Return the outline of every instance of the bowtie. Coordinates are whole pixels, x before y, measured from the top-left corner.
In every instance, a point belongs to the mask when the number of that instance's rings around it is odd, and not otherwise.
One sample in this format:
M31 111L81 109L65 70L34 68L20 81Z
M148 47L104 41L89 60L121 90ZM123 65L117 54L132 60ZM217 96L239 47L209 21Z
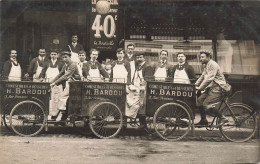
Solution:
M180 65L180 63L177 68L179 70L183 70L184 68L184 64Z

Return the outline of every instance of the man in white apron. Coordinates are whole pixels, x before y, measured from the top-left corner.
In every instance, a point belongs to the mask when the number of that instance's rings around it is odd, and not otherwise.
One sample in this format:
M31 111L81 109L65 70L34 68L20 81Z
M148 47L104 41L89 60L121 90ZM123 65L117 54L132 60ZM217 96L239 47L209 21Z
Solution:
M17 60L17 51L15 50L11 50L10 53L10 59L5 62L4 64L3 71L3 75L4 79L5 79L9 81L21 81L22 71L20 65Z
M178 64L174 66L171 72L171 75L169 76L173 77L173 82L176 83L181 83L190 84L195 82L196 78L196 76L193 67L187 63L185 54L182 52L178 53L177 52L177 56Z
M101 81L105 81L102 79L108 80L109 77L107 73L100 63L97 60L99 53L100 52L96 49L91 49L90 52L90 59L87 63L83 65L83 76L87 79L91 81L96 81L100 82Z
M145 62L144 54L138 53L135 54L137 64L136 69L134 73L134 77L132 80L131 85L129 85L129 92L127 96L126 109L126 116L133 118L136 118L138 113L138 112L143 114L139 116L140 125L139 129L142 129L146 127L146 123L145 119L144 112L139 112L140 110L144 111L145 107L145 97L146 81L150 80L154 80L154 73L153 69L150 65Z
M72 37L72 43L68 45L68 51L72 52L71 53L71 60L74 62L78 63L79 61L78 53L81 51L84 51L84 49L82 45L78 43L78 36L77 34L73 34Z
M154 76L156 81L167 81L167 79L170 75L170 70L169 66L170 67L167 63L168 53L168 51L164 50L162 50L159 55L159 61L156 65L155 67L155 71Z
M80 51L78 54L79 62L77 64L79 72L81 79L83 79L83 65L87 63L86 58L86 52L84 51Z
M77 66L77 63L71 61L71 53L69 52L63 52L62 55L63 60L65 64L64 65L62 68L62 69L58 75L53 79L53 83L51 83L51 87L57 86L61 84L62 84L62 82L66 81L66 85L65 88L61 94L58 104L58 109L63 112L62 120L66 120L67 116L67 112L66 107L67 100L69 96L69 81L81 80L80 79L80 77Z
M39 49L39 56L35 58L31 61L26 74L25 75L26 78L31 77L32 77L34 82L39 82L40 80L40 75L44 65L50 60L48 58L47 60L46 54L46 50L44 49Z
M61 61L57 60L58 56L57 52L53 50L52 50L50 54L51 60L48 61L50 62L46 62L44 66L40 75L40 81L44 81L52 83L54 79L60 72L64 64ZM63 90L61 85L56 86L52 87L51 92L51 97L49 109L49 115L48 119L55 119L57 116L59 112L58 107L58 101L61 94Z
M120 48L118 50L117 48L117 53L116 55L118 59L119 60L114 61L112 64L111 72L110 81L114 82L125 83L130 84L131 80L131 71L129 62L127 62L124 58L125 53L124 49Z
M127 54L124 56L125 60L129 62L130 64L131 74L131 78L132 80L134 75L135 69L135 58L134 53L135 45L133 44L128 44L127 47Z

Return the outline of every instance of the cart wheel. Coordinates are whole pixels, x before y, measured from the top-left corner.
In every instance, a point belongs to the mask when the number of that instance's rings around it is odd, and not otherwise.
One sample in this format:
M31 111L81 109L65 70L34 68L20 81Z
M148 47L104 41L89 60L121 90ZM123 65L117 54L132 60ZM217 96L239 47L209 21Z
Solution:
M10 114L10 124L12 128L13 131L17 134L21 136L33 136L38 134L44 128L46 121L46 115L41 105L33 101L28 101L30 100L26 101L23 101L15 105Z
M123 118L122 114L120 110L114 103L108 102L102 102L95 106L92 111L90 116L90 120L89 124L92 131L97 137L102 138L111 138L117 135L120 131L122 127L123 123Z
M163 105L157 109L154 115L153 121L155 130L160 137L166 140L171 141L176 141L181 139L187 135L190 129L191 125L191 118L189 113L187 109L181 105L177 103L168 103Z
M153 122L153 117L148 117L147 115L146 119L146 123L147 127L145 129L147 132L148 133L152 135L155 135L156 134Z

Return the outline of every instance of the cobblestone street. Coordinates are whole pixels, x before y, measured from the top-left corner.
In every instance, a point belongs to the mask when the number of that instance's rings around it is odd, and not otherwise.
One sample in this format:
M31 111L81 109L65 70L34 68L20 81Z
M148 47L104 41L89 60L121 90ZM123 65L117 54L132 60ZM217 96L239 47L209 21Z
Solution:
M254 163L259 162L259 141L255 139L249 141L245 143L234 143L225 141L225 139L221 137L219 131L196 130L193 136L190 134L180 141L176 142L167 142L155 136L149 135L146 132L138 131L132 128L122 130L118 136L112 139L97 139L94 135L90 133L85 136L78 133L78 131L71 127L50 127L48 132L44 132L34 137L21 137L9 132L6 128L1 127L0 145L1 143L0 151L1 161L4 163Z

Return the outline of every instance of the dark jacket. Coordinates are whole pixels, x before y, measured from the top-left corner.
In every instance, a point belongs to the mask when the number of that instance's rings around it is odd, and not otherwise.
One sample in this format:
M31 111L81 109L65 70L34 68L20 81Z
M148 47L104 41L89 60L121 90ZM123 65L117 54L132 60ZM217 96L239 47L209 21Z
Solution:
M62 68L62 69L58 75L53 79L55 80L53 80L56 85L60 85L61 84L65 81L69 80L70 79L75 80L79 80L81 79L79 73L77 66L77 64L73 62L70 62L70 63L66 65L65 63L63 67ZM66 70L66 74L65 72Z
M50 67L52 68L56 68L58 66L59 73L61 71L64 64L64 63L60 61L59 62L58 58L54 65L53 64L51 60L50 60L47 62L45 62L43 68L39 77L40 78L45 78L47 69Z
M127 78L127 84L130 84L131 80L131 74L130 63L128 61L124 60L122 61L122 65L123 63L128 73ZM113 79L113 69L115 66L115 65L119 63L117 60L113 62L112 64L111 71L110 80L112 83Z
M72 45L72 43L68 45L67 45L65 49L70 52L72 51L73 52L78 53L79 51L83 51L84 49L82 45L78 43L77 43L75 47ZM71 48L71 50L69 49ZM70 48L69 47L70 45Z
M4 79L7 79L10 73L12 66L12 64L13 62L15 66L15 63L10 59L8 60L4 63L2 75ZM17 63L20 65L18 61Z
M43 61L40 61L38 57L37 57L35 58L31 61L29 66L27 70L27 72L31 78L33 75L34 73L35 75L38 66L37 63L38 60L39 66L43 67L45 64L49 62L49 60L46 56Z
M101 75L105 78L109 78L109 75L108 74L98 61L95 61L94 65L92 66L92 64L91 60L83 64L83 73L82 71L83 77L85 77L89 76L89 71L91 67L94 67L91 69L95 69L98 68Z
M189 78L190 79L191 83L195 83L196 77L194 70L194 68L186 62L184 64L185 73L186 71L187 75ZM172 69L170 73L170 78L171 76L174 80L174 75L176 70L178 66L178 65L179 64L175 65Z
M172 66L166 63L166 67L167 77L168 77L172 76L170 75L172 67ZM160 63L158 63L153 66L154 70L154 74L160 66Z
M142 70L142 73L145 81L154 81L154 68L152 66L145 62L142 66L138 68L137 64L136 67L136 69L137 71ZM130 81L133 82L133 79Z

